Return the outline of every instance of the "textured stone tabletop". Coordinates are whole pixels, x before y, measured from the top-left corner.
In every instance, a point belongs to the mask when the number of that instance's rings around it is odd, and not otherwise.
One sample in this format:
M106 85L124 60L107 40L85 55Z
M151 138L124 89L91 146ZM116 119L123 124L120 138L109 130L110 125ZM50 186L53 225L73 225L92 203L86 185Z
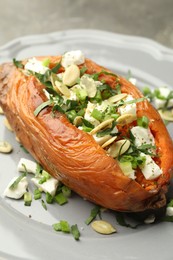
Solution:
M102 0L34 0L0 0L0 46L17 37L28 35L52 32L69 29L79 29L83 28L104 30L124 34L147 37L156 41L168 47L173 48L173 0Z

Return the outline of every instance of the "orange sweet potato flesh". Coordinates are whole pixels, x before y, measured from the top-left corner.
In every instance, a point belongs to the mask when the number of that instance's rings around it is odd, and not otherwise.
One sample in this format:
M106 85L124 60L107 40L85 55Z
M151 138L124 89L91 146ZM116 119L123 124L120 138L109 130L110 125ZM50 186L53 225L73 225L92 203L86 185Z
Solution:
M0 105L3 109L6 116L20 141L35 159L54 177L60 180L78 194L90 201L107 208L120 211L132 212L143 211L147 209L156 209L164 206L166 202L165 197L173 168L173 143L158 113L148 101L141 102L137 104L137 112L138 116L146 115L150 120L150 128L154 136L157 148L160 156L159 160L159 164L164 173L155 181L148 181L143 178L141 174L137 174L137 179L133 180L125 176L122 172L116 160L106 154L105 150L102 149L89 134L78 129L68 121L66 117L58 111L53 118L49 106L41 111L37 117L34 116L34 110L47 99L43 91L44 86L33 76L26 76L11 63L0 65ZM137 98L142 96L139 90L129 82L121 77L118 77L122 92L128 93ZM83 65L88 68L87 73L93 74L100 71L104 68L87 59ZM114 88L115 78L109 75L101 75L99 79L103 79ZM55 57L49 57L52 66L61 59L60 55Z

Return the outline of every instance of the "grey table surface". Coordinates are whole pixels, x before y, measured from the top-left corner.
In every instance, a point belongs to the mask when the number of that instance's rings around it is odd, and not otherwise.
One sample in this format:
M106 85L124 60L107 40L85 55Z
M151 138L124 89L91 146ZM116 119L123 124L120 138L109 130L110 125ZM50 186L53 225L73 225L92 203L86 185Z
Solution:
M29 35L73 29L96 29L109 31L123 34L147 37L156 41L168 47L173 48L173 0L101 0L34 0L0 0L0 46L18 37Z

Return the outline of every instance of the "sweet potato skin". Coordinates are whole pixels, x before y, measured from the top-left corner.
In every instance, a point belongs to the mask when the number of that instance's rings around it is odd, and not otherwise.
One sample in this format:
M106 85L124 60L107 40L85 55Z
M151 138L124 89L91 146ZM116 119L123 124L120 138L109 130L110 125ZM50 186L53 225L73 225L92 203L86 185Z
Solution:
M137 105L137 112L139 116L145 115L152 119L150 127L153 133L160 152L160 158L163 175L158 178L157 182L157 186L150 187L150 190L145 189L136 181L124 176L116 161L108 155L95 141L92 136L78 129L69 122L63 114L56 112L55 117L52 117L51 108L45 108L36 118L33 112L46 98L42 90L45 87L32 76L27 77L18 69L11 64L3 64L0 68L0 104L4 111L6 116L20 141L31 154L51 175L60 180L66 185L83 197L101 206L115 210L133 212L142 211L148 209L158 208L165 205L165 196L172 172L173 162L173 143L157 111L146 101L142 102ZM122 92L130 93L136 98L143 96L131 83L120 77L119 76ZM101 71L102 67L89 60L87 58L84 65L88 68L88 73L95 73ZM103 75L104 79L114 88L115 77L107 75ZM60 57L50 57L52 65L60 60Z

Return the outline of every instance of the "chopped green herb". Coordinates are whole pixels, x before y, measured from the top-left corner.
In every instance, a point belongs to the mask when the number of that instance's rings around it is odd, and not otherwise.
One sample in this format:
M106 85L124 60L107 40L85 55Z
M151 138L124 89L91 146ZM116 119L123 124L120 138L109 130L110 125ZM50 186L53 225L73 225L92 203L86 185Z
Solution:
M82 120L83 124L87 127L93 129L94 127L95 126L88 121L89 120L83 119Z
M102 216L100 215L101 213L101 207L99 206L95 206L91 211L90 216L85 220L85 224L89 225L97 216L97 215Z
M26 172L23 173L13 182L9 188L10 189L14 190L15 189L16 189L20 181L26 176Z
M162 219L162 221L169 222L173 222L173 216L164 216Z
M67 196L66 198L62 192L58 193L54 198L54 199L59 205L63 205L68 202Z
M48 106L52 105L53 103L53 101L51 100L46 100L48 101L44 102L37 107L34 112L34 115L37 116L38 116L38 115L42 110Z
M50 63L50 59L47 58L43 60L42 63L43 66L48 67Z
M52 204L53 202L53 197L50 193L46 192L46 201L48 204Z
M45 202L43 201L45 200L41 200L42 206L46 211L47 209L47 207Z
M18 68L19 68L23 69L24 67L24 66L21 61L19 61L14 58L13 59L13 64Z
M70 231L70 226L68 222L64 220L61 220L60 222L53 224L53 227L55 231L61 231L66 233L70 233L71 229Z
M27 206L31 206L32 198L32 196L30 192L25 192L24 195L24 205Z
M137 119L137 121L138 126L145 127L143 128L148 128L149 122L149 121L148 117L144 116L140 117Z
M47 179L44 175L39 181L38 183L41 184L45 183L47 180Z
M67 198L71 196L71 189L70 189L66 186L62 186L62 191L63 195Z
M173 199L171 199L169 203L168 202L167 207L173 207Z
M120 212L117 212L115 213L116 219L119 225L130 228L135 229L140 225L138 224L134 225L134 226L126 222L124 213Z
M71 232L75 240L79 240L80 236L80 234L77 224L73 225L71 227Z
M102 121L103 119L103 115L104 117L103 113L95 108L92 112L91 115L92 117L99 121Z
M61 67L61 61L55 65L51 70L52 73L58 73L58 71Z
M39 189L35 189L34 192L34 199L37 200L41 198L42 196L42 194Z
M85 73L87 71L87 67L83 66L80 70L80 77L82 77Z
M55 231L62 231L61 227L61 223L59 222L57 223L56 223L52 225Z

